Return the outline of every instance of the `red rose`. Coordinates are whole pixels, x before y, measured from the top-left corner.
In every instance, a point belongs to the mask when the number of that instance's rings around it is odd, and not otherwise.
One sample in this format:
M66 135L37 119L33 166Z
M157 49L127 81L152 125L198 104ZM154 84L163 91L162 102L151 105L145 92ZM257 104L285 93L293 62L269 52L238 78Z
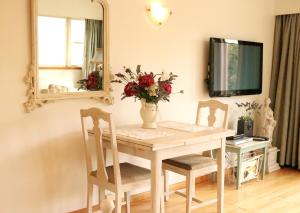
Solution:
M137 94L137 90L136 86L137 88L137 83L135 82L128 82L124 89L124 91L125 95L129 97Z
M168 95L171 94L172 90L172 88L171 84L170 84L167 82L163 82L162 81L161 86L163 89Z
M97 84L97 80L94 75L90 74L88 77L87 85L87 89L92 90L96 88Z
M139 79L139 86L144 87L148 87L152 85L153 83L154 85L154 78L153 73L149 73L151 74L140 75L138 81Z

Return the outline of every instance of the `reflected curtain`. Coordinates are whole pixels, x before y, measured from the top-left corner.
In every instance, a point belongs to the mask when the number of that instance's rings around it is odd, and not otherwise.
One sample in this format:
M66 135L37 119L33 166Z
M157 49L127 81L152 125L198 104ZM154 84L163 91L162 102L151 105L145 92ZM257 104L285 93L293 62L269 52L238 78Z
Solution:
M278 122L273 137L273 142L280 150L279 164L283 166L290 166L300 168L300 133L299 129L300 121L300 14L294 14L292 15L284 15L276 17L273 59L271 80L270 95L275 118Z
M84 59L82 71L82 78L87 78L88 75L91 70L91 66L90 61L94 56L96 49L97 48L101 48L102 46L103 39L102 38L102 21L100 20L96 20L86 19L85 22L85 35L84 54Z

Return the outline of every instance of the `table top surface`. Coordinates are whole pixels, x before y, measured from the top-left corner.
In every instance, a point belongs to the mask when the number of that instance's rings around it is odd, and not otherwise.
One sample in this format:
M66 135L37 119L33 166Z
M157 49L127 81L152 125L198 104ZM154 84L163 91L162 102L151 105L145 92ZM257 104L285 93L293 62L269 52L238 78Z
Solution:
M226 137L231 136L235 134L234 130L220 128L207 127L199 126L193 124L174 122L175 123L168 122L164 122L161 126L159 123L157 129L147 129L141 128L141 125L131 125L121 126L116 128L116 133L118 142L132 143L148 147L154 150L164 149L167 148L185 145L189 145L203 142L204 141L215 140ZM104 131L103 139L109 139L109 133Z

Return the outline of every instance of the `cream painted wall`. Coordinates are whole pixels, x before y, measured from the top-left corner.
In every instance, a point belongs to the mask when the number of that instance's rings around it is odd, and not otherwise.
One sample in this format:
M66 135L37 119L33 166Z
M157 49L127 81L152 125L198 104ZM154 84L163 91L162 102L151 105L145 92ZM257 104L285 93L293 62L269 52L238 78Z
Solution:
M92 100L67 100L49 104L29 114L25 114L22 104L25 100L26 89L23 80L26 71L30 62L30 39L29 0L2 0L0 10L0 59L0 95L1 99L0 140L0 213L59 213L79 209L85 206L86 179L85 174L85 165L80 130L79 109L90 107L102 107L115 113L116 124L134 123L139 122L139 104L129 99L121 102L119 98L122 90L119 85L114 85L115 104L111 107L104 106ZM197 100L209 98L205 84L208 44L208 40L211 36L231 38L264 42L264 86L262 95L219 99L231 104L237 101L256 99L260 100L267 96L269 87L274 25L273 0L229 0L225 1L217 0L204 1L194 0L183 1L179 0L166 1L167 5L173 10L173 15L165 25L158 29L150 23L145 13L146 1L136 0L109 0L110 10L111 44L111 65L114 73L120 71L124 65L133 67L141 63L147 71L159 72L163 69L169 72L173 72L180 75L175 85L175 90L185 89L185 94L173 96L170 103L159 103L161 118L194 122ZM123 160L129 160L140 163L140 161L131 157L123 156Z
M300 0L275 0L275 11L276 15L288 14L299 13L300 13Z

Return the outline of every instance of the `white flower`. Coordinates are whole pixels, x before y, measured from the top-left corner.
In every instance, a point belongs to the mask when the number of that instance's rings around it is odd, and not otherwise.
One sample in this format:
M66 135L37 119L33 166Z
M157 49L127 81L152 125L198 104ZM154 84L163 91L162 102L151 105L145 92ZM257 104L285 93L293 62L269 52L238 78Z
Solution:
M164 71L163 69L161 76L161 81L165 81L169 79L169 73L164 72Z
M155 84L152 84L148 89L148 94L151 96L157 97L158 95L157 90L158 92L158 86L155 82Z

